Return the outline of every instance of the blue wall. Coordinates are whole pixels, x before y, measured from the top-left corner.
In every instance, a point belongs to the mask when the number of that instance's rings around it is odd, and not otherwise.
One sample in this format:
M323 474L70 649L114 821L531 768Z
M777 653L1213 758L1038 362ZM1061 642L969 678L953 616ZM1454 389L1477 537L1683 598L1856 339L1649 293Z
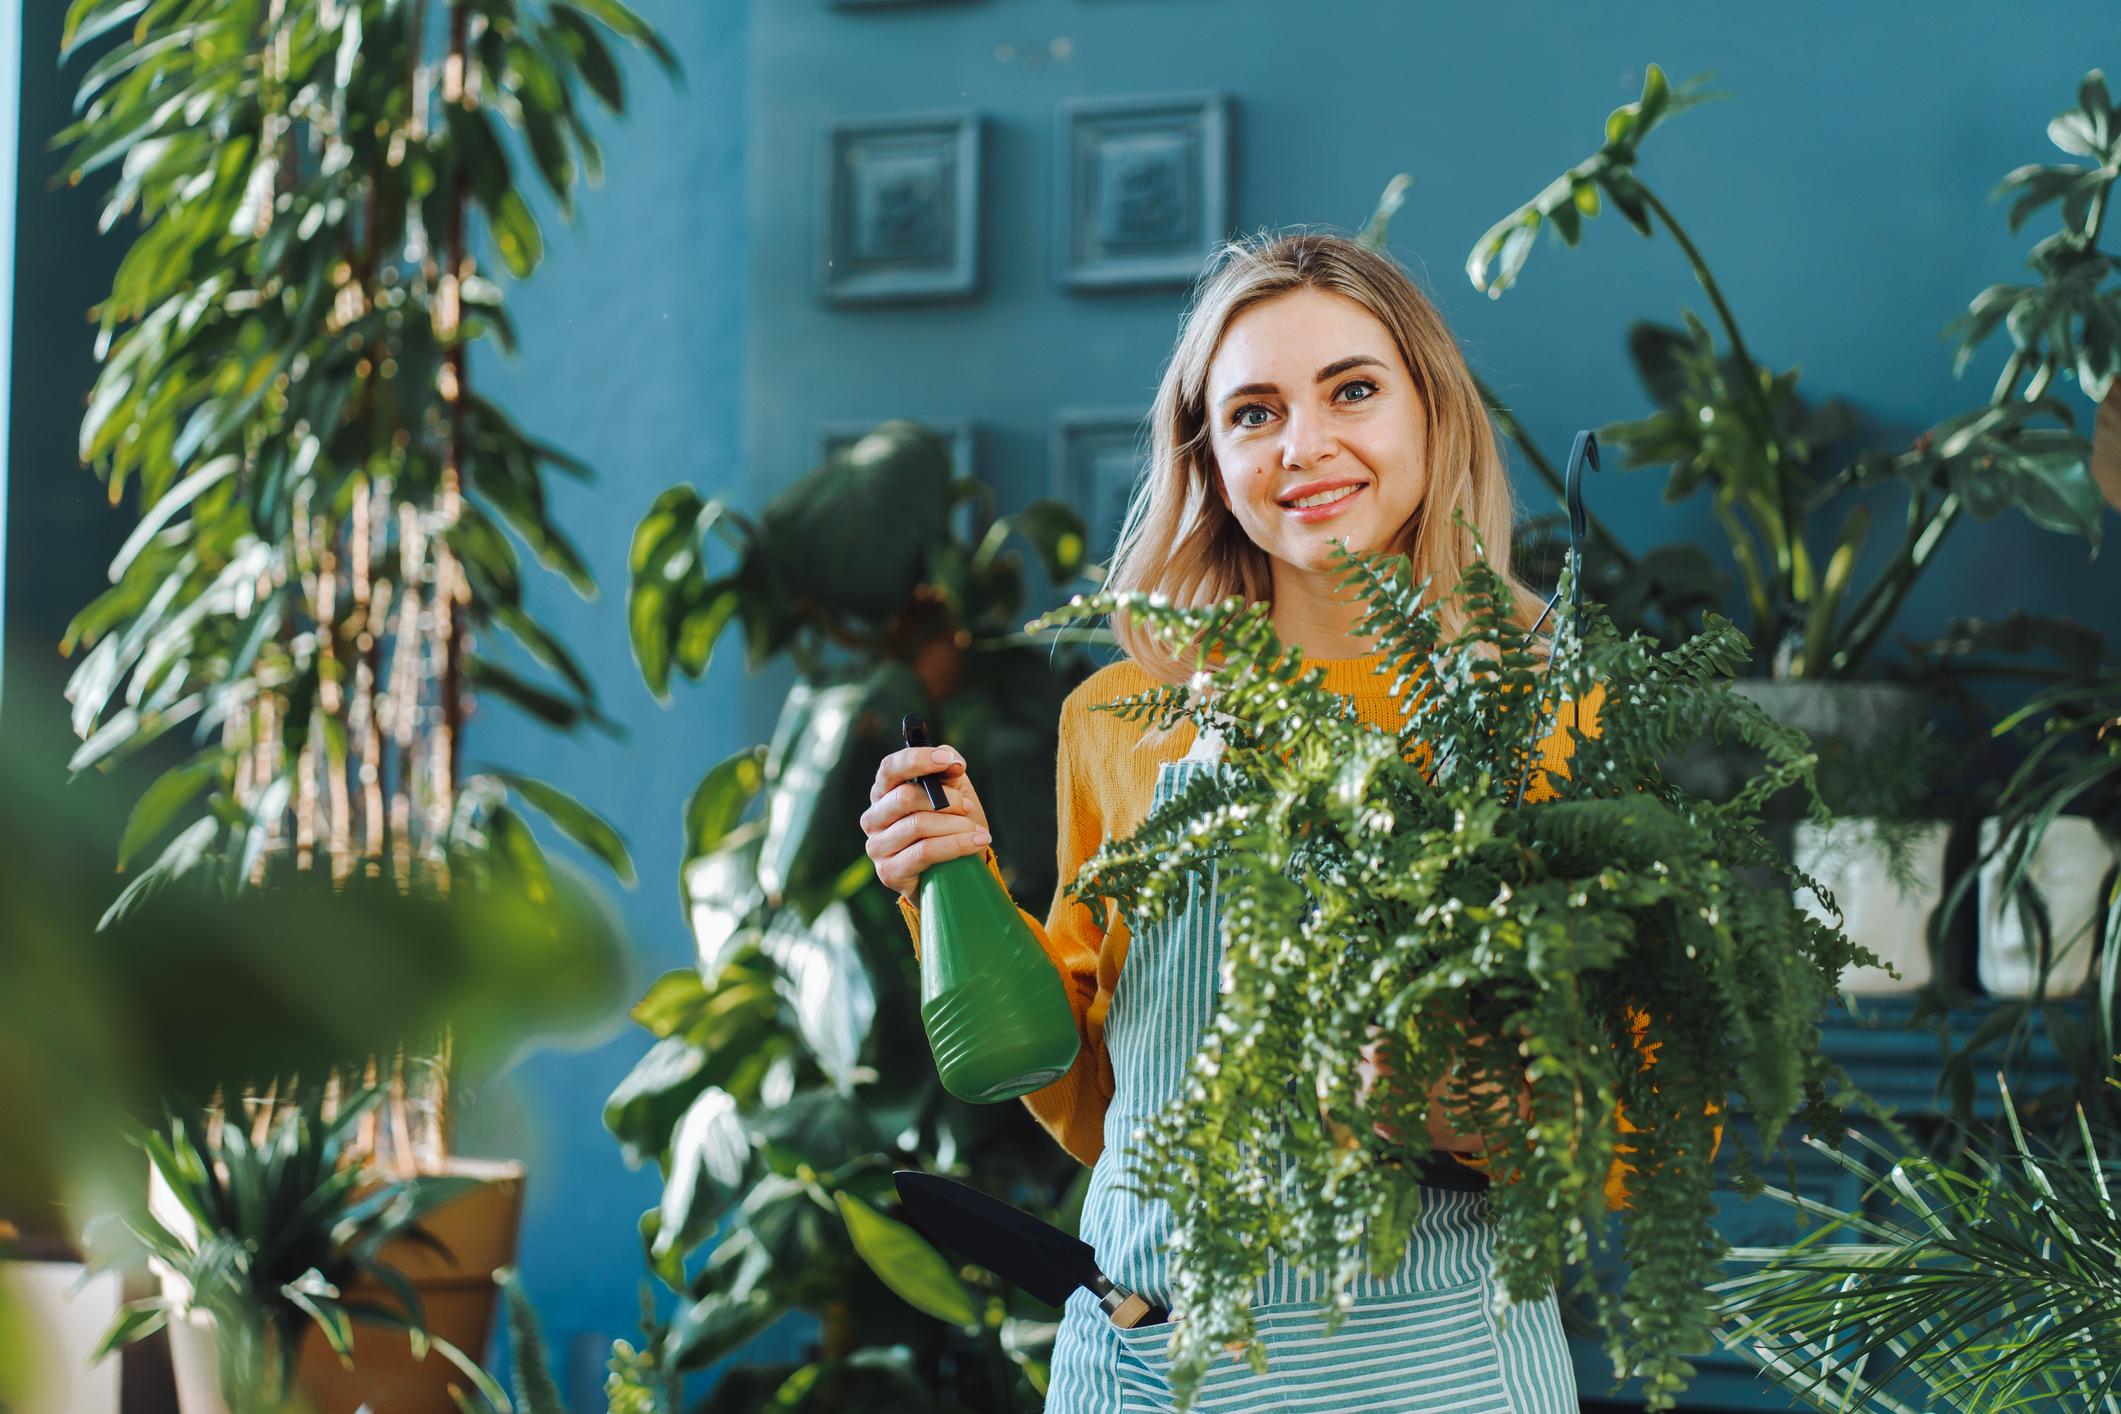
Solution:
M751 506L811 465L822 425L899 414L982 423L981 473L1008 509L1048 493L1049 427L1057 409L1146 405L1184 303L1182 289L1064 294L1052 273L1052 127L1062 98L1220 88L1235 104L1231 227L1361 222L1395 171L1416 182L1392 229L1393 250L1428 283L1475 363L1554 455L1574 430L1646 410L1620 346L1627 321L1706 307L1674 249L1600 217L1581 250L1541 243L1518 289L1491 303L1466 284L1463 256L1485 227L1597 144L1606 109L1635 97L1646 60L1678 78L1712 67L1732 98L1677 118L1649 142L1645 171L1707 253L1759 357L1802 367L1812 396L1841 395L1902 436L1981 399L1998 358L1953 381L1939 330L1986 283L2017 278L2029 240L2011 236L1986 194L2010 167L2051 157L2043 129L2093 65L2121 78L2121 45L2105 7L1802 3L1759 13L1665 2L1597 12L1555 5L1321 7L1263 0L1015 0L838 11L821 0L657 0L644 6L684 59L684 91L633 63L633 115L607 128L609 173L571 230L548 221L548 263L513 299L526 346L517 360L482 359L475 377L533 430L588 459L602 481L555 492L606 593L588 606L545 584L538 607L582 656L631 740L562 742L499 715L475 723L471 758L534 767L613 816L633 843L643 882L622 900L644 978L689 957L676 886L680 803L706 765L768 732L789 680L783 667L748 682L732 653L664 710L640 686L624 641L624 564L630 528L658 488L683 479ZM816 126L826 117L965 107L989 114L982 293L968 302L852 310L823 307L812 292ZM522 1264L556 1347L631 1330L639 1266L632 1222L657 1190L652 1174L625 1172L598 1119L601 1099L643 1047L639 1033L621 1021L591 1050L540 1055L469 1108L467 1140L526 1154L535 1164ZM16 634L47 635L90 590L108 527L68 452L87 371L81 309L107 288L109 244L92 248L79 196L42 191L41 135L26 137L16 349L39 349L34 388L17 358L8 619ZM1921 634L1956 614L2065 609L2121 635L2121 602L2110 560L2008 517L1961 527L1906 609L1901 629ZM1660 476L1609 472L1591 490L1596 511L1638 547L1685 535L1721 547L1703 507L1662 505ZM48 133L57 87L36 77L54 49L32 28L24 83L42 92Z
M577 654L629 738L556 741L544 728L510 713L475 720L467 759L532 769L604 810L628 836L642 881L619 899L638 955L629 998L656 974L691 959L676 884L682 806L706 765L737 748L742 659L722 661L666 710L652 700L631 660L625 629L626 560L632 527L657 490L678 480L718 489L738 485L746 459L740 431L748 243L743 204L750 11L744 0L658 0L637 6L678 52L684 79L676 86L638 55L628 66L629 114L602 126L607 170L602 188L581 195L572 227L543 210L546 263L509 296L524 344L513 361L492 354L474 363L474 380L534 432L585 459L600 475L589 487L561 480L552 490L558 516L591 562L603 593L587 604L548 576L538 576L531 605ZM532 1162L520 1267L583 1408L611 1336L635 1336L642 1265L635 1221L661 1192L654 1170L628 1173L601 1122L601 1102L643 1050L645 1035L620 1015L590 1050L540 1052L465 1113L465 1145L518 1154Z

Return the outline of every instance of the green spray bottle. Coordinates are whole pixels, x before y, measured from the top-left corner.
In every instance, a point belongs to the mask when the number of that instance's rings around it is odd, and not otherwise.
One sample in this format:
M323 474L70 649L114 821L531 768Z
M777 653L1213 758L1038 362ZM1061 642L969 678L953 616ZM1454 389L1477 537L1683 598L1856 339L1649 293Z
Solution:
M1015 1098L1049 1085L1070 1070L1079 1049L1079 1036L1060 974L980 855L949 858L924 869L919 881L921 1015L944 1089L965 1102L990 1103ZM918 713L907 713L901 724L908 747L928 746L927 728ZM918 778L935 810L950 808L940 772Z

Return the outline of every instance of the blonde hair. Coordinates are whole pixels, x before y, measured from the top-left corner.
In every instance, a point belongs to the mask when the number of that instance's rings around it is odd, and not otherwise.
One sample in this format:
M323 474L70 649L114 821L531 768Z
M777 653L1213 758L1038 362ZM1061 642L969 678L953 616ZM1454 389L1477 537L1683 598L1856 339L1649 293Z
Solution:
M1395 260L1347 235L1301 228L1285 233L1262 232L1221 244L1205 267L1160 384L1149 420L1147 463L1128 505L1103 589L1160 593L1173 605L1198 608L1235 595L1253 603L1271 600L1271 563L1216 494L1206 388L1209 365L1230 323L1248 308L1303 287L1347 296L1367 309L1391 334L1419 392L1424 408L1429 479L1422 506L1395 543L1378 549L1408 555L1415 584L1429 578L1428 601L1444 600L1441 623L1448 638L1462 630L1464 614L1450 593L1475 557L1473 536L1454 523L1450 508L1460 506L1485 543L1485 559L1516 591L1518 620L1529 629L1545 602L1510 571L1515 503L1493 424L1472 374L1440 313ZM1113 617L1113 633L1127 656L1160 682L1175 684L1191 676L1194 664L1170 652L1122 612Z

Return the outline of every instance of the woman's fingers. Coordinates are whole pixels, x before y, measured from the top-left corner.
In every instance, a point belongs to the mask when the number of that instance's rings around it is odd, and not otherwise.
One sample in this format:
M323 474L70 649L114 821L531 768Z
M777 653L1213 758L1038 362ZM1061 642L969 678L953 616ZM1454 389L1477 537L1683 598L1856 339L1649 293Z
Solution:
M1456 1066L1437 1078L1429 1088L1427 1124L1430 1141L1435 1148L1471 1153L1484 1147L1484 1140L1457 1127L1475 1110L1492 1110L1510 1086L1483 1069L1467 1070L1470 1056L1461 1056ZM1370 1039L1358 1049L1355 1066L1358 1103L1367 1102L1376 1086L1389 1083L1393 1072L1393 1039L1376 1026L1370 1027ZM1520 1114L1529 1121L1529 1082L1520 1078L1517 1099ZM1462 1106L1451 1103L1454 1077L1466 1100ZM1468 1054L1490 1038L1484 1035L1468 1038ZM1382 1124L1376 1127L1381 1136L1396 1142L1398 1135Z
M968 817L983 829L988 825L986 815L968 775L967 763L949 746L906 748L883 757L870 790L870 805L859 818L866 834L882 828L907 812L936 810L919 778L932 774L940 776L946 803L943 809Z
M902 895L912 895L924 870L941 860L979 853L989 843L986 817L971 786L965 762L951 747L907 747L882 758L870 791L870 804L858 819L880 881ZM945 805L938 809L919 778L931 774L940 775Z

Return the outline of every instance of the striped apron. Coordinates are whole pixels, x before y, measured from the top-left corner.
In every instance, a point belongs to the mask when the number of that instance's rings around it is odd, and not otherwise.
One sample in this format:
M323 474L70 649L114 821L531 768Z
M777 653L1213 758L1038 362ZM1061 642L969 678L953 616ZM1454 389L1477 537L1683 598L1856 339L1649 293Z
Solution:
M1419 1411L1423 1414L1556 1414L1580 1407L1555 1293L1535 1302L1505 1307L1490 1268L1492 1234L1484 1192L1424 1187L1422 1208L1403 1261L1383 1279L1364 1275L1351 1286L1354 1303L1336 1333L1325 1335L1326 1280L1276 1266L1260 1281L1252 1310L1269 1369L1256 1376L1243 1359L1218 1358L1191 1406L1199 1411ZM1171 1302L1165 1246L1171 1223L1170 1207L1125 1192L1124 1150L1134 1132L1179 1092L1219 993L1222 954L1215 878L1189 880L1185 906L1134 934L1108 1012L1106 1036L1116 1091L1104 1119L1104 1146L1091 1175L1079 1230L1107 1276L1167 1307ZM1169 1414L1176 1407L1168 1379L1170 1323L1123 1330L1112 1325L1088 1289L1078 1288L1066 1302L1051 1361L1046 1414ZM1150 808L1159 808L1220 757L1221 742L1203 730L1186 758L1160 766Z

